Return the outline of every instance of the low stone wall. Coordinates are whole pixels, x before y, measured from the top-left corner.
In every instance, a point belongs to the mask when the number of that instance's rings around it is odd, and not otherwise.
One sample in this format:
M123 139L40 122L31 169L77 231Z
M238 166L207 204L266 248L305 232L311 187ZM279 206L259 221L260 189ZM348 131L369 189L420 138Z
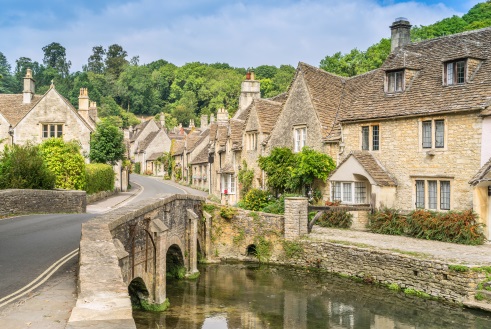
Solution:
M87 196L87 204L91 204L98 201L105 199L118 193L118 192L116 189L112 191L103 191L88 195Z
M7 190L0 190L0 216L18 215L36 213L86 213L86 191L58 190L45 190L23 189L9 189Z

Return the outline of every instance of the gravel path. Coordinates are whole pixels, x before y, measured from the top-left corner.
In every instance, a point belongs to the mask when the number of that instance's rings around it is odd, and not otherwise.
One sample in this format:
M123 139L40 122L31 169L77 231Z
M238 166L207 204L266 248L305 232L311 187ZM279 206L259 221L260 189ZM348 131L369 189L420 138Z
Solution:
M453 264L480 265L491 266L491 242L478 246L472 246L418 239L406 237L377 234L368 232L338 229L320 227L315 225L312 232L308 237L309 240L333 242L343 244L348 244L357 246L382 250L387 250L420 257L439 260Z

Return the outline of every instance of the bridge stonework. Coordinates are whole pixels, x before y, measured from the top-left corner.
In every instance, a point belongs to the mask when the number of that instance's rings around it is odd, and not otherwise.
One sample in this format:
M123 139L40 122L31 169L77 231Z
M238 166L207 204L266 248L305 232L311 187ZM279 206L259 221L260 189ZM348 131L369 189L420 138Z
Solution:
M73 310L67 328L135 328L127 288L134 279L142 279L148 292L148 303L153 304L162 304L166 298L166 256L170 247L177 248L182 254L182 259L188 273L197 272L198 244L201 248L200 253L207 258L210 241L210 228L207 220L201 220L204 198L195 196L166 194L159 197L121 208L96 218L82 225L82 235L80 246L78 297L76 306Z

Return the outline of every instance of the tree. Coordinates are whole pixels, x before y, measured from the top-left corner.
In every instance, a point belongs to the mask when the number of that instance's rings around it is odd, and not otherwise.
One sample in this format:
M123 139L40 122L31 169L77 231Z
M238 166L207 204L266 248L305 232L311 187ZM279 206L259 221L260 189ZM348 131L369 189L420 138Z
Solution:
M84 67L84 71L88 71L96 73L96 74L100 74L104 73L105 67L104 61L104 57L106 54L106 50L101 46L96 46L92 48L93 54L89 56L88 60L88 64Z
M39 150L38 146L27 144L22 146L18 145L6 146L3 152L0 152L0 189L7 189L11 188L22 189L53 189L55 186L55 176L47 167Z
M292 192L294 189L291 183L292 171L297 164L297 160L294 153L287 147L276 147L271 152L269 156L260 156L258 162L259 166L267 175L267 182L269 187L277 193Z
M76 190L85 190L86 186L86 180L85 161L83 157L80 153L80 145L75 141L66 142L60 138L49 138L40 145L40 151L46 165L52 173L54 173L56 177L55 187L58 188Z
M105 65L106 67L106 72L112 76L117 79L123 71L125 66L129 64L126 58L128 55L126 51L118 44L110 45L106 53Z
M326 181L327 178L332 170L336 168L334 160L329 156L314 150L308 147L303 147L302 151L297 154L297 163L292 172L292 180L297 187L297 190L305 186L311 186L315 179Z
M117 127L107 120L102 120L97 126L96 130L91 137L89 158L91 162L111 164L114 165L119 160L123 160L125 152L125 148L123 140L124 139L123 132Z
M0 93L9 93L7 94L15 93L16 85L15 78L12 76L11 71L11 67L6 58L2 52L0 52Z
M66 56L66 49L58 43L54 42L42 48L44 53L43 64L48 68L52 68L56 70L63 79L69 76L69 72L71 65L71 61L67 61Z

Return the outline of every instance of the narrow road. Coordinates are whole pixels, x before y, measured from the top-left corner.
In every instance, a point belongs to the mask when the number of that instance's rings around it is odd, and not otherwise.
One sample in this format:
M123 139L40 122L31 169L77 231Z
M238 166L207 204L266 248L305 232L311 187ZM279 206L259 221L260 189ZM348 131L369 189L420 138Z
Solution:
M88 213L84 214L55 214L22 216L0 220L0 306L8 300L7 296L21 289L41 275L52 265L66 255L78 248L81 234L81 224L96 216L99 213ZM142 189L141 193L124 204L134 203L162 193L185 193L182 189L168 185L164 181L137 175L131 175L131 183L140 185ZM77 257L72 257L69 262L76 263ZM110 200L106 201L110 204Z

